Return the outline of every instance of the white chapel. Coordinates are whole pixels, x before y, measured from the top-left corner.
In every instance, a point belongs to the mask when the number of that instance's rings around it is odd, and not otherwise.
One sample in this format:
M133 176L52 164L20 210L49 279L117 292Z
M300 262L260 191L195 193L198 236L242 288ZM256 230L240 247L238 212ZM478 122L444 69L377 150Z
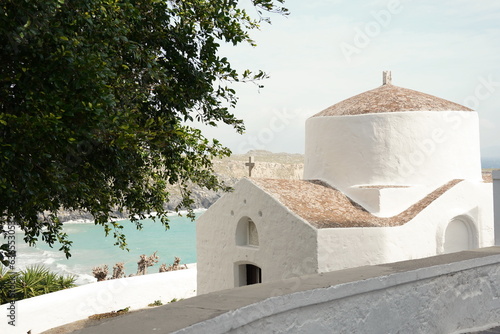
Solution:
M303 180L245 178L237 183L233 192L224 195L199 218L197 224L197 250L198 294L246 285L353 267L427 257L439 254L494 245L492 184L483 180L480 161L478 116L476 112L464 106L430 95L392 85L390 72L384 72L383 85L340 102L314 115L306 121L305 163Z

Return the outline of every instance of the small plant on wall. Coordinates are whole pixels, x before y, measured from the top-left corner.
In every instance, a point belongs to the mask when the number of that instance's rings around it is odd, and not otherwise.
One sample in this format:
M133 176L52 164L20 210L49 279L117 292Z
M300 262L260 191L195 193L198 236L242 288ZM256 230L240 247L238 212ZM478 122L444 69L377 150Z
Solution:
M164 304L160 301L162 300L156 300L152 303L148 304L149 307L160 306Z

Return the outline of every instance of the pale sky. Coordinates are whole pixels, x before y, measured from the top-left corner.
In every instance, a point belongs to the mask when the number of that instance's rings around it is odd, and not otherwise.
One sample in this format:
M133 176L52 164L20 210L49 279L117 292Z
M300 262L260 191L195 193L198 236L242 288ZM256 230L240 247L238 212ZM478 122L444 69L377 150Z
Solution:
M263 23L261 31L252 32L252 36L259 46L255 48L242 45L223 49L224 54L239 69L262 69L271 76L263 82L265 88L258 90L254 84L239 85L235 88L240 99L234 114L245 121L246 133L240 136L227 126L204 130L208 137L214 136L236 153L245 153L251 149L264 149L275 152L304 153L304 123L307 118L340 101L382 85L382 70L391 70L394 85L416 90L469 106L479 112L482 154L491 156L494 151L500 158L500 0L472 0L385 0L381 1L341 0L288 0L285 5L291 12L288 17L273 15L271 25Z

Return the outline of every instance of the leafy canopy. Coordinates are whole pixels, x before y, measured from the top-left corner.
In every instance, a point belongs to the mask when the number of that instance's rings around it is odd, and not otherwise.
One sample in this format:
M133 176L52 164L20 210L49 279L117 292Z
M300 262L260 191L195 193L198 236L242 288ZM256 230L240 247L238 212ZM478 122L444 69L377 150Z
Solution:
M190 122L195 120L214 126L218 121L230 125L240 134L244 129L243 123L232 114L237 99L231 83L263 78L265 73L237 72L219 52L220 43L253 43L248 32L258 28L265 12L288 13L285 8L279 7L285 0L251 0L258 16L253 19L237 0L3 0L0 7L0 226L15 223L24 231L26 241L33 245L40 239L52 246L57 240L68 257L71 244L57 216L60 209L88 212L105 228L106 234L112 231L119 246L126 247L120 224L111 221L113 211L127 212L140 229L140 220L153 211L168 229L164 204L169 198L166 184L179 184L184 198L178 208L189 208L191 201L187 185L192 183L215 191L224 187L213 174L210 161L215 157L227 156L231 152L216 140L208 141Z

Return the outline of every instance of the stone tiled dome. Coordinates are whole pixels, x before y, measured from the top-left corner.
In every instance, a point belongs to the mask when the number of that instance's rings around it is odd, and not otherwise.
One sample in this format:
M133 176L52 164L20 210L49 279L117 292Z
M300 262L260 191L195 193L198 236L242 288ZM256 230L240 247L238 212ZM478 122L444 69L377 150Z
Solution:
M412 90L395 86L389 82L375 89L354 96L329 107L313 116L313 117L326 116L358 115L363 114L409 111L472 111L472 109L456 103L427 94Z

